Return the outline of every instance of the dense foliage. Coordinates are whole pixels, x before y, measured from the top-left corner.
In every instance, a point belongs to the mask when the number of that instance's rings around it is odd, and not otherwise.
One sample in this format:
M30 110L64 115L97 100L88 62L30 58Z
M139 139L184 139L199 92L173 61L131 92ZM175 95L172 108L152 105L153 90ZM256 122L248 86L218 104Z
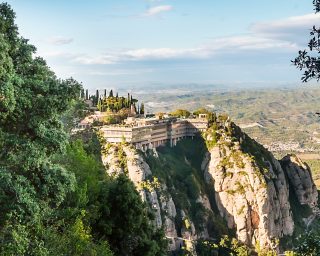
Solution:
M100 159L100 147L96 142L97 138L90 138L90 142L86 142L86 148L81 140L76 140L70 144L64 157L57 157L57 161L77 176L77 188L75 192L70 195L70 199L65 206L80 218L84 217L86 229L91 231L90 235L94 238L96 243L100 245L108 241L113 252L117 255L163 255L166 250L166 243L162 231L155 229L151 222L153 216L141 199L132 182L124 175L117 177L110 178L105 172Z
M0 240L1 245L0 254L19 255L27 254L34 255L43 255L48 252L43 242L46 228L54 219L55 212L60 206L67 194L75 189L75 177L59 165L53 164L50 160L53 154L62 151L67 141L67 136L64 132L60 118L62 113L67 110L79 91L80 86L74 79L58 80L42 58L33 56L36 50L34 46L30 45L26 39L19 37L17 26L14 23L15 14L7 4L0 4L0 45L1 49L0 84L0 206L1 210L0 225L1 229Z
M99 155L100 149L96 139L91 141L93 145L86 145L86 151L82 141L70 141L67 128L74 115L78 115L83 107L78 98L82 86L73 79L59 80L41 57L34 57L37 49L25 39L19 36L18 29L14 22L15 14L7 3L0 6L0 175L0 255L114 255L162 255L167 248L162 232L153 228L149 211L142 202L131 181L124 177L110 179L104 172Z

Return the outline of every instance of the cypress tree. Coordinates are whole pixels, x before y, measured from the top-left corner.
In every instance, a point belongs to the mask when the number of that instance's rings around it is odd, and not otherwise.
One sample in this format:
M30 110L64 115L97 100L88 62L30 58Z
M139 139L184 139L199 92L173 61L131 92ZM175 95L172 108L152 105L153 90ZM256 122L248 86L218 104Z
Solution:
M83 99L85 98L85 94L84 89L81 89L80 98Z
M99 104L98 103L99 97L99 90L96 90L96 92L95 105Z
M120 104L119 108L121 109L125 106L123 106L124 102L124 98L121 97L119 103Z
M144 104L142 103L141 102L140 110L140 114L144 114L145 112L144 108Z
M101 99L98 99L97 107L99 111L102 111L102 108Z

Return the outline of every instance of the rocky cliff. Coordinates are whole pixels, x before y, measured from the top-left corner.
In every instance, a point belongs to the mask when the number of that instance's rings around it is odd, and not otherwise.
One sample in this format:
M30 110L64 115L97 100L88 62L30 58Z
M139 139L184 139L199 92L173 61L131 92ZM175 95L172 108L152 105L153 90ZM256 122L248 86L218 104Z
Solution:
M248 152L244 153L244 145L236 141L232 142L225 139L220 141L210 149L204 162L204 173L207 183L213 185L215 192L215 197L218 208L221 215L227 222L229 229L236 229L237 238L243 243L254 245L259 242L261 247L277 247L277 239L285 235L290 235L293 233L294 225L290 208L289 197L289 189L285 174L278 161L270 154L266 151L258 160L258 151L254 151L255 155ZM243 135L243 141L247 140Z
M279 240L283 237L290 237L295 229L295 220L290 202L290 192L294 191L296 197L300 205L308 205L315 213L307 221L312 221L317 211L317 205L318 195L308 167L295 156L287 156L279 162L264 148L245 134L233 123L226 118L220 117L212 123L210 128L200 138L181 140L175 148L166 146L145 153L139 152L133 147L124 143L117 145L104 144L103 161L109 174L114 175L125 172L135 184L142 197L150 206L155 216L155 226L164 228L166 235L170 241L170 250L178 250L182 245L195 254L194 240L215 240L226 234L235 237L245 244L254 247L258 244L262 247L269 248L278 248Z
M311 173L309 166L301 161L297 156L293 155L288 155L282 159L281 162L287 175L291 188L296 196L301 205L306 205L310 207L314 211L318 211L318 192L316 187L313 181Z

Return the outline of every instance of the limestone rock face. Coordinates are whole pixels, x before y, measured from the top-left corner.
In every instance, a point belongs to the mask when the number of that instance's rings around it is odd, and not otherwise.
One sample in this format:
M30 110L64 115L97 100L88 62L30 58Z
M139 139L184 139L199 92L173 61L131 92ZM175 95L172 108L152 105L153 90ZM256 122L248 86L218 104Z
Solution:
M126 173L135 185L143 201L147 202L154 213L155 217L155 224L157 228L163 227L167 236L173 239L177 239L177 233L174 221L176 214L176 209L174 203L170 194L166 193L166 197L161 192L159 197L157 192L152 186L145 189L145 184L148 178L152 176L152 173L149 166L144 159L143 156L138 153L136 149L128 145L109 145L106 153L102 157L103 164L105 165L107 173L112 176ZM158 191L162 192L166 191L165 183ZM175 243L174 241L172 250L176 249ZM119 154L119 150L123 150L123 154ZM163 218L161 212L165 212L164 217ZM120 164L122 161L122 167Z
M183 210L179 209L179 215L182 219L184 224L178 229L176 225L177 210L173 199L165 183L161 183L154 187L152 183L153 176L152 172L143 155L129 145L109 145L105 148L105 153L102 157L103 162L109 175L114 176L124 173L132 180L141 196L143 201L147 202L152 210L154 211L155 218L154 222L156 227L162 227L169 242L169 249L173 251L177 250L184 246L188 245L191 251L194 251L194 247L193 241L199 238L208 239L209 235L205 223L202 225L201 230L196 230L195 225ZM203 194L196 201L203 205L206 210L212 212L210 203L207 195ZM155 151L150 153L152 153L154 157L158 157L157 152ZM206 215L206 222L208 218Z
M107 152L107 153L102 156L102 161L109 175L114 176L112 175L117 175L125 173L123 168L119 166L119 157L117 154L116 147L110 147Z
M239 240L250 245L254 245L258 241L261 246L270 248L275 247L275 238L279 238L285 235L291 235L293 232L294 225L290 209L289 196L289 188L283 171L278 161L270 155L268 160L264 160L264 168L258 166L257 162L248 154L243 153L238 142L232 145L220 144L213 147L206 156L202 165L204 172L206 182L214 186L216 202L221 216L226 220L229 228L235 228Z
M124 147L124 151L126 156L126 160L129 178L131 179L136 186L143 181L147 179L145 178L151 175L151 173L150 168L141 155L139 155L135 149L127 146L128 147Z
M155 215L155 224L158 228L162 227L161 211L157 194L153 189L148 189L150 190L143 189L143 182L147 180L145 179L152 174L148 165L144 160L142 156L132 147L128 145L124 145L112 146L110 144L107 153L102 156L102 161L106 168L106 170L110 176L126 173L135 185L137 189L141 196L142 200L148 202Z
M292 187L292 189L297 197L299 202L303 205L308 205L312 209L317 208L318 198L318 194L317 189L313 181L311 174L310 168L304 163L295 155L286 155L281 161L281 162L289 180Z
M155 216L155 226L164 229L166 236L169 240L169 249L174 252L183 246L189 248L194 256L195 241L201 239L220 239L217 235L217 229L235 229L238 240L250 246L255 246L258 242L262 248L270 248L277 249L277 240L282 237L292 235L294 230L294 223L289 198L289 190L295 193L300 203L312 207L314 215L307 220L306 225L310 224L316 215L320 212L317 206L318 196L316 187L312 179L309 167L303 163L296 156L290 155L284 158L280 162L274 158L272 154L245 134L235 125L227 120L221 123L217 122L204 135L204 142L199 139L203 148L198 152L192 153L194 144L189 143L186 152L174 152L167 150L162 151L155 149L147 154L143 154L130 145L107 145L102 160L108 173L113 177L124 172L134 183L143 200L148 203ZM193 171L187 175L191 178L183 182L172 182L173 177L178 177L182 179L188 167ZM191 160L196 153L200 161L194 161L192 166ZM197 193L187 190L191 188L199 188ZM174 176L175 172L184 174L179 176Z

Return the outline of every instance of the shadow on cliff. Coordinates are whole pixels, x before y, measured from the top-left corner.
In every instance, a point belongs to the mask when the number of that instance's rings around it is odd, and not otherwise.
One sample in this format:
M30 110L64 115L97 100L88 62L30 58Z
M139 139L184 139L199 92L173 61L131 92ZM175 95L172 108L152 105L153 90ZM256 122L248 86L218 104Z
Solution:
M218 239L224 235L235 235L227 227L227 225L223 218L220 216L215 197L214 187L210 184L205 183L204 172L201 168L203 160L208 150L202 137L198 136L193 138L186 138L179 141L176 146L172 147L168 145L157 148L158 158L150 154L146 160L151 169L153 175L159 178L160 182L166 184L168 191L172 197L177 210L177 216L175 220L176 228L180 237L181 231L184 224L182 211L190 217L195 226L197 233L201 233L202 228L206 227L211 238ZM205 208L205 204L201 203L199 199L203 194L208 198L212 212L210 212Z
M218 221L208 223L208 229L209 233L212 237L221 238L215 234L219 233L221 234L221 228L223 225L223 235L226 235L234 237L236 236L236 230L233 228L229 228L225 217L230 220L231 223L235 223L234 216L230 213L228 211L223 205L220 198L219 194L215 192L215 186L213 177L209 173L205 174L207 168L210 160L209 157L207 165L204 170L200 169L202 175L204 180L206 180L205 175L210 175L210 181L205 182L205 190L210 202L210 206L212 210L216 215L215 217ZM204 156L206 155L210 156L209 151L205 142L203 138L201 138L201 142L205 151ZM223 211L224 215L221 214ZM218 229L220 232L217 232Z
M294 238L306 232L307 227L304 219L306 219L312 215L312 210L309 206L305 204L301 204L296 193L296 189L294 185L290 179L288 175L288 164L293 166L290 168L298 169L302 167L291 161L286 160L284 158L279 161L284 171L287 183L289 184L289 199L290 207L292 212L294 224L294 234L290 237L285 237L281 239L281 245L286 248L291 248L294 246L295 240ZM305 162L311 179L312 184L314 184L310 168ZM318 208L320 205L320 190L317 190L318 194ZM311 228L319 227L320 223L320 219ZM305 190L306 188L303 184L302 188ZM307 195L305 193L305 200Z

